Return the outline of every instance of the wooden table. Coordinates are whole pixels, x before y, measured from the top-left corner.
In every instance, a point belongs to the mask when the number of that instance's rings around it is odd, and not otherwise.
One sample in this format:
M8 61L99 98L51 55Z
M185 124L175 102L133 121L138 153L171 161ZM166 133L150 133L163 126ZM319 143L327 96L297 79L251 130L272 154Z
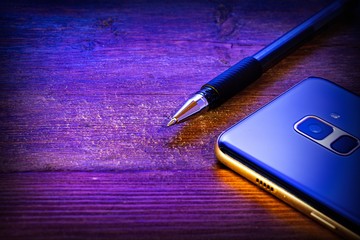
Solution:
M338 238L334 234L235 174L217 161L213 152L214 141L221 132L308 76L318 76L330 79L342 86L360 94L359 41L360 30L359 7L304 45L267 72L256 82L218 108L196 119L170 128L165 127L170 117L183 102L203 84L246 56L250 56L330 2L325 0L297 1L105 1L70 1L64 0L32 4L25 1L2 1L0 8L0 152L0 239L264 239L297 239Z

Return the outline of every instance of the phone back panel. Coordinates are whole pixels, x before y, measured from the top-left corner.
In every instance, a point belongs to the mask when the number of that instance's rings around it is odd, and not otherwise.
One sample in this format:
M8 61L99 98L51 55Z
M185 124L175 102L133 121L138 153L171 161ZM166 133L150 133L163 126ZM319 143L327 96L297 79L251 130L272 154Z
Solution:
M246 162L257 169L261 169L269 175L274 176L282 182L287 183L311 198L349 219L356 224L360 226L360 147L347 156L342 156L303 136L294 129L294 125L305 116L316 116L359 139L360 139L360 97L324 79L316 78L308 78L253 114L238 123L222 134L218 143L221 149L227 149L239 156L239 161L246 158Z

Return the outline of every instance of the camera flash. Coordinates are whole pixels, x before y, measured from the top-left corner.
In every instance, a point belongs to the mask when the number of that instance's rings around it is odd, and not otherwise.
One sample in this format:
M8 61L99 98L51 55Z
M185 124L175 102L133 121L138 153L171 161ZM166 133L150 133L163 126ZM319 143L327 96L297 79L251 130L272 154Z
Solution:
M341 116L337 113L331 113L330 116L335 119L341 118L339 117Z

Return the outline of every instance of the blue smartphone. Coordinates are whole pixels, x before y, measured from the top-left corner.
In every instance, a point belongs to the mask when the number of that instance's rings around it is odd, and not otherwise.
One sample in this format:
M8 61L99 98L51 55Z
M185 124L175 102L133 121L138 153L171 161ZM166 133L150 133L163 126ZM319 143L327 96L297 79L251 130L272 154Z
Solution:
M219 137L215 149L216 155L220 161L247 179L305 214L316 221L347 238L360 239L360 102L360 97L325 79L315 77L311 77L304 80L265 106L222 133Z

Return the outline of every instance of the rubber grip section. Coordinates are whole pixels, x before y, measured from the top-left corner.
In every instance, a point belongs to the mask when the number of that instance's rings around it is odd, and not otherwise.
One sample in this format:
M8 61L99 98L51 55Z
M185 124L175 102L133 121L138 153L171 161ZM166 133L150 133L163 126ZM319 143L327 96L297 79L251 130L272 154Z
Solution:
M234 65L230 68L213 79L203 86L201 87L204 88L209 87L213 89L217 92L219 96L219 100L225 100L231 97L246 87L253 82L262 75L262 69L261 65L259 61L252 57L247 57L242 60Z

